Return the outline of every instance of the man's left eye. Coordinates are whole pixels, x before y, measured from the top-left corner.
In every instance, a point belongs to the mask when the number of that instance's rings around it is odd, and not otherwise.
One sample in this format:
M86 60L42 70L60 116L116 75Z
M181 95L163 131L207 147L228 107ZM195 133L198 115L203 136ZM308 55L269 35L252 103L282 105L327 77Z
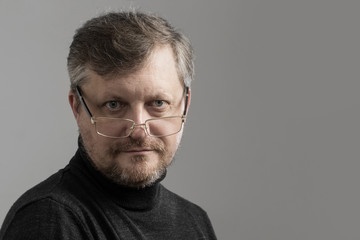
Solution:
M155 100L153 103L155 107L161 107L165 105L167 103L163 100Z

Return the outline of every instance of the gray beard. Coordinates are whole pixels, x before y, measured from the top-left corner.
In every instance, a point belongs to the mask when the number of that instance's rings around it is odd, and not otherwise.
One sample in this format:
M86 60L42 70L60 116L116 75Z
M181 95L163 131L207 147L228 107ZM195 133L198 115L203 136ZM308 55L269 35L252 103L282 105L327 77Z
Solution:
M152 185L155 182L165 173L168 166L161 161L158 167L153 171L149 174L145 172L140 169L134 169L130 171L121 168L117 165L112 166L112 167L107 169L103 174L108 178L117 184L132 187L136 187L141 188ZM139 156L140 157L135 157L131 160L137 162L142 162L147 160L145 159Z
M125 143L117 146L109 148L106 155L115 158L117 154L128 149L132 148L134 146L138 146L151 145L151 148L155 150L159 155L159 160L157 165L152 171L146 170L146 157L140 156L136 156L131 158L131 160L134 165L134 167L130 169L126 168L123 168L116 163L111 164L111 165L101 169L96 165L92 159L92 155L91 147L88 151L86 148L81 136L80 135L80 139L83 150L88 154L91 163L100 173L113 182L119 185L138 188L143 188L151 185L159 179L164 175L168 166L173 162L168 160L172 157L165 148L165 147L160 144L150 143L152 144L145 144L140 142L136 142L132 139Z

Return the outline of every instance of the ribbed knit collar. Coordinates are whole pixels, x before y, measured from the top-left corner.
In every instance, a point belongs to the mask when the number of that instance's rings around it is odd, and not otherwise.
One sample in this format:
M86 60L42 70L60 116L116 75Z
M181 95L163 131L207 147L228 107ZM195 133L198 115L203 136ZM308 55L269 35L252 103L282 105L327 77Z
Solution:
M89 184L94 184L102 194L106 197L112 200L117 204L124 208L134 210L150 210L158 204L160 191L160 182L166 177L166 171L155 183L150 186L142 188L137 188L122 186L117 184L110 180L97 170L90 161L91 161L88 155L85 151L80 140L79 143L79 147L77 151L70 164L70 166L75 173L79 173L84 174L86 178L89 182Z

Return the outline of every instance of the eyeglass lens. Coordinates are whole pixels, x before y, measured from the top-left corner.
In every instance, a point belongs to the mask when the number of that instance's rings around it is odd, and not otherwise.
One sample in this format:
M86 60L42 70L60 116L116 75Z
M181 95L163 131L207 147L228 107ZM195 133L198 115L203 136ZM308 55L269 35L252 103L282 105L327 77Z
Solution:
M96 118L96 129L99 134L112 137L126 137L130 135L133 130L134 122L130 120L121 119L103 118ZM182 127L182 117L175 116L177 117L170 117L155 119L150 119L145 122L146 130L150 136L157 136L159 137L174 134L180 131Z

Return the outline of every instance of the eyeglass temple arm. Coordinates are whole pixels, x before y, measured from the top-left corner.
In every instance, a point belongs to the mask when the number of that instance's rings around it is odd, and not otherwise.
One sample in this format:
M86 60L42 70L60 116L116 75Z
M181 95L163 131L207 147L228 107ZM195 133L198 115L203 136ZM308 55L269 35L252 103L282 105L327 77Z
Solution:
M188 111L189 99L189 87L185 87L185 107L184 111L183 116L186 116Z
M76 86L76 90L77 94L79 97L80 101L83 106L85 110L85 111L90 118L92 118L92 115L88 107L85 102L81 93L81 90L79 86Z

